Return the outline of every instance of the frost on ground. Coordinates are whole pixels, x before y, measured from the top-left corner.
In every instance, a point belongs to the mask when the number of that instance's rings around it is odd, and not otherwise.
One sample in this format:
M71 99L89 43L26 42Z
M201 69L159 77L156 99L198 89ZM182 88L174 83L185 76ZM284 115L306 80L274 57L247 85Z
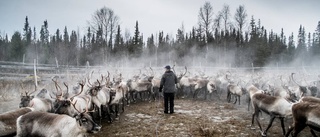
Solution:
M259 128L256 123L251 128L251 118L252 110L248 111L247 108L247 104L244 100L241 105L228 103L224 100L220 100L207 101L199 99L198 100L186 99L177 99L175 102L175 114L164 114L162 103L161 101L144 102L133 103L126 107L124 112L112 123L108 123L106 119L102 122L102 127L101 131L95 134L89 134L90 137L121 137L134 136L139 137L143 136L162 137L196 137L200 136L211 137L255 137L260 136ZM0 112L2 113L13 109L18 108L19 98L8 101L0 101ZM282 136L282 132L279 119L275 119L274 123L268 132L268 136L275 137ZM263 113L262 113L260 121L264 130L266 128L269 121L269 116ZM311 136L308 127L299 136ZM285 122L286 130L292 121L291 119L286 119Z
M102 128L100 132L96 134L90 134L91 137L116 136L135 136L139 137L144 136L175 137L196 137L200 136L213 137L255 137L260 136L259 129L255 121L254 128L250 127L251 123L252 110L250 111L247 110L247 104L244 100L241 105L228 103L223 100L219 101L191 100L193 99L180 99L175 101L175 114L163 114L163 107L160 103L160 101L146 102L141 102L133 104L125 108L125 110L115 122L111 123L103 122ZM282 136L282 132L279 119L275 119L274 123L268 132L268 136ZM269 121L269 116L263 113L260 120L260 121L264 130L266 128ZM286 121L286 130L292 121L288 118ZM305 136L310 134L306 128L303 133L299 133Z

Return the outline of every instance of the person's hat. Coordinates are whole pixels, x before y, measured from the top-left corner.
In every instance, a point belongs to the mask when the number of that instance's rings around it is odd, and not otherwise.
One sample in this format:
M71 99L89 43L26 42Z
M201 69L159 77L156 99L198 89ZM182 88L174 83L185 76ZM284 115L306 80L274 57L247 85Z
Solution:
M172 68L168 65L164 67L167 69L171 69Z

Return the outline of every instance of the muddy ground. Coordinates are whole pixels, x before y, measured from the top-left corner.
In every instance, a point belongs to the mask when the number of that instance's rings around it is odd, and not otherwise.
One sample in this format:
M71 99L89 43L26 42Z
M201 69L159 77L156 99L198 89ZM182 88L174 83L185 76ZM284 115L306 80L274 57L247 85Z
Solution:
M113 137L120 137L135 136L140 137L144 136L161 137L254 137L261 136L257 124L255 123L254 128L250 127L251 123L252 111L247 111L247 104L245 100L243 100L241 105L228 103L224 100L220 100L210 101L198 99L199 100L187 99L175 99L175 114L163 114L162 101L144 102L136 103L126 107L124 112L112 123L103 122L101 132L94 134L90 134L91 137L103 137L108 136ZM280 124L280 120L276 119L268 132L268 136L275 137L282 136L282 130ZM270 117L263 113L260 120L264 130L266 128ZM306 137L311 136L307 127L303 132L299 133L300 137ZM286 131L292 120L290 119L286 119Z
M89 137L167 137L254 137L261 136L257 124L255 123L254 128L250 127L251 124L252 110L248 111L247 106L248 104L244 95L241 99L241 105L226 102L225 96L221 96L221 100L215 99L210 101L201 99L193 100L195 99L175 99L175 114L164 114L163 111L162 99L161 98L154 101L139 101L126 106L124 112L121 113L119 117L114 119L113 123L108 123L106 119L103 119L101 131L94 134L89 134ZM0 98L0 113L18 108L19 100L19 95L10 95L5 100ZM268 132L268 136L275 137L283 136L279 118L275 120ZM263 112L260 119L263 129L265 129L269 121L269 116ZM300 137L311 137L308 127L299 134ZM290 118L285 120L286 131L292 121Z

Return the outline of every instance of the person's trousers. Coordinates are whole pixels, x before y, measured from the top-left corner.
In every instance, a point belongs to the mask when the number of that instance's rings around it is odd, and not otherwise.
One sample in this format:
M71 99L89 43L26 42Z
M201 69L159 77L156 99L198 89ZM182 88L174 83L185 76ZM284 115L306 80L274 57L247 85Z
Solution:
M169 109L170 108L170 113L174 113L174 93L164 93L164 113L168 113ZM170 107L169 106L170 103Z

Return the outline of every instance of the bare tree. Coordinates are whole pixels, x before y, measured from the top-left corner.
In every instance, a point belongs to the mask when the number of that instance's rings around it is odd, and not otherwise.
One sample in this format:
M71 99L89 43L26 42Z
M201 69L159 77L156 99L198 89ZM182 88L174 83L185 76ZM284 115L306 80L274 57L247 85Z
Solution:
M113 10L109 10L109 31L110 29L109 43L110 47L112 44L113 36L116 32L116 26L120 25L119 24L119 17L116 15L115 14Z
M103 47L103 59L104 61L106 56L108 59L108 56L107 52L110 51L111 51L112 46L114 37L113 37L116 33L116 26L120 25L119 24L119 17L116 15L115 14L113 10L104 6L103 8L97 10L92 16L92 20L88 22L89 25L92 29L93 33L95 33L99 30L99 26L102 31L103 39L107 45L102 45Z
M205 2L204 6L200 8L199 15L198 14L199 20L199 26L203 27L203 29L205 30L206 40L207 38L211 32L210 27L213 21L213 9L211 4L209 3L211 2Z
M221 27L221 16L222 18L221 14L217 14L215 19L214 20L214 27L218 29L219 31Z
M228 31L227 30L228 25L229 21L230 13L230 9L229 5L225 4L224 4L223 8L219 13L223 21L224 25L224 32Z
M216 19L215 21L217 24L218 22L220 27L220 20L221 21L223 21L224 28L224 32L226 35L228 26L229 23L230 11L229 5L225 4L224 4L223 8L219 13L219 14ZM227 52L226 54L227 50L227 39L224 39L223 50L223 56L224 58L228 57L226 56ZM223 65L226 66L226 64Z
M247 15L244 5L240 5L236 10L235 16L234 17L236 22L236 26L238 27L241 37L243 32L243 30L242 32L244 26L247 21Z

